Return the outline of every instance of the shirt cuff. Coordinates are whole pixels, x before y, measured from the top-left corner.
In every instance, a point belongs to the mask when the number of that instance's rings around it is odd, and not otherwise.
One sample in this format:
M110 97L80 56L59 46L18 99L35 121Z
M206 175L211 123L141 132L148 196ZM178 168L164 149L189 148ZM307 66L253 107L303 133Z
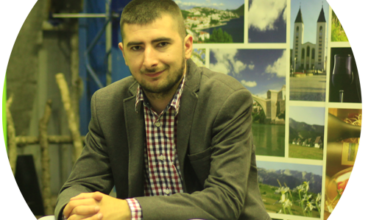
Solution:
M143 215L141 207L138 201L134 198L129 198L131 199L126 199L127 202L131 212L131 220L143 220Z

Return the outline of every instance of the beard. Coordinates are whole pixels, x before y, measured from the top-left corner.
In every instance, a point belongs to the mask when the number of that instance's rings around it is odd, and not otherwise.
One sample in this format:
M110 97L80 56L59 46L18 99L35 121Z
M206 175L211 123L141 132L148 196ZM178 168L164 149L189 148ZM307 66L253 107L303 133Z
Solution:
M166 79L162 79L163 83L159 86L153 86L148 83L145 81L138 82L143 90L146 92L153 94L159 95L164 95L170 92L181 80L183 78L185 66L185 59L184 57L181 66L177 69L170 73L169 71L169 73ZM146 70L142 73L142 74L146 72L160 72L164 70L170 71L169 70L171 70L169 66L165 64L164 69L163 67L161 71L157 68Z

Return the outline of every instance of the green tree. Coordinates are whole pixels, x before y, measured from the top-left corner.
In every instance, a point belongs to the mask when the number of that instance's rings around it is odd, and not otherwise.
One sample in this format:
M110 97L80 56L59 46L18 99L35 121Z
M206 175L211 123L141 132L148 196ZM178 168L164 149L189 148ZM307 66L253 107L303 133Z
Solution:
M259 116L259 121L260 123L264 123L266 118L265 112L264 112L263 108L262 108L259 115L260 117Z
M331 37L331 41L342 42L347 42L348 40L348 39L344 30L341 24L334 11L332 11L332 16Z
M217 25L220 21L219 20L215 20L211 18L210 23L210 25Z
M218 33L216 37L217 38L217 42L224 42L224 33L222 29L220 28L219 27Z
M212 14L212 10L211 9L203 8L202 8L201 12L203 15L204 13L206 17L207 16L211 14Z
M184 20L187 18L190 13L191 12L189 12L185 10L181 10L183 18L184 18Z
M231 35L224 31L220 28L216 29L214 29L211 34L209 39L205 42L212 43L232 43L233 41Z
M282 112L278 115L276 116L280 119L285 119L285 112L286 111Z
M260 115L258 114L253 113L252 116L252 122L259 123L260 117Z
M224 32L224 42L233 42L232 36L227 33L228 32Z

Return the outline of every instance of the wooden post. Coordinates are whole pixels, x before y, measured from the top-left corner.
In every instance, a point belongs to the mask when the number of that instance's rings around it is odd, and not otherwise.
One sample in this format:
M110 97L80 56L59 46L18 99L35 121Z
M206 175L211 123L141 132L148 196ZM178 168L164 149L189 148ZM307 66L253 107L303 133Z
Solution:
M62 73L58 73L57 75L56 73L56 80L60 90L62 99L64 105L64 109L66 110L68 121L69 128L71 132L73 140L74 150L74 154L73 161L75 162L78 158L80 155L83 148L82 142L78 126L77 125L74 112L72 106L71 108L71 104L70 97L68 87L63 74Z
M43 116L40 120L39 125L39 140L41 149L41 153L42 175L42 191L43 203L46 216L47 215L52 215L53 213L53 205L51 201L50 177L50 160L48 148L47 126L51 113L51 100L48 100L46 104L45 109Z
M63 135L65 136L57 135L48 135L47 138L49 144L71 144L73 143L73 139L71 136ZM39 141L39 137L35 136L16 136L15 139L17 145L26 145L39 144L40 140ZM85 140L85 136L81 136L82 142L86 141Z
M70 43L71 53L70 57L71 75L71 105L74 112L77 126L79 129L79 100L81 96L81 90L83 90L84 89L80 87L83 86L83 82L79 76L79 44L78 27L78 23L76 23L73 27L73 33L70 39Z
M8 154L10 165L14 176L15 174L16 167L17 153L17 147L15 139L16 133L15 135L15 130L13 121L12 116L10 111L10 107L12 103L13 99L13 96L12 96L7 100L6 107L7 129L8 145Z

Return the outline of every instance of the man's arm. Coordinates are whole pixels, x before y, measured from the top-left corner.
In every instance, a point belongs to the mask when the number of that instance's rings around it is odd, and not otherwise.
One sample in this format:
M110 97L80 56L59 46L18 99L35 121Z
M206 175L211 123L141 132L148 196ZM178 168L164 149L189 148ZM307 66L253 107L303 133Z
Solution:
M114 204L120 203L121 207L112 206L112 211L119 211L130 219L130 211L126 200L118 199L105 195L109 193L113 185L113 179L111 167L111 152L108 151L105 135L99 120L104 121L104 116L106 116L106 112L96 107L97 104L107 110L111 109L105 105L106 100L104 96L108 92L111 99L111 87L110 90L105 90L105 93L99 91L94 94L91 100L91 120L89 126L89 132L86 137L86 141L85 146L81 155L74 166L72 172L67 181L61 189L57 204L55 211L55 216L58 216L58 219L62 219L64 207L68 208L67 204L70 205L69 201L78 198L80 201L71 206L69 212L77 207L85 214L86 210L91 210L91 208L83 204L89 200L81 200L86 194L90 198L97 194L92 192L100 191L104 193L104 200L102 201L110 201L115 200ZM101 211L106 212L106 209L100 205L104 206L108 203L104 202L98 203L97 199L95 204L101 207ZM133 209L133 217L140 216L140 211ZM120 158L119 163L123 163L125 158ZM140 204L132 202L134 203L133 208ZM123 114L120 107L118 113ZM95 214L89 211L90 215ZM120 132L125 132L119 128ZM100 114L96 114L98 110ZM81 197L80 193L83 193Z
M75 164L67 182L61 188L55 210L55 216L59 217L62 216L62 211L71 198L75 197L81 193L99 191L108 194L111 190L113 186L113 180L110 165L109 158L105 150L105 140L102 134L98 120L96 116L96 105L95 107L96 92L91 99L91 120L89 126L89 132L86 137L86 143L80 157Z

